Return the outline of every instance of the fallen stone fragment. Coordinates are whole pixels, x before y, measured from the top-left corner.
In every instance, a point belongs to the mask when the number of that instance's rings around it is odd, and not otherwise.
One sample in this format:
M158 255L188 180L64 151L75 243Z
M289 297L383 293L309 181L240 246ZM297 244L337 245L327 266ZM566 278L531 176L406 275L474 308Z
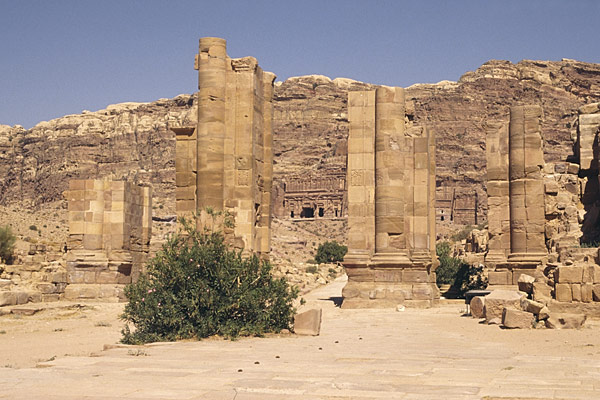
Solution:
M544 320L548 319L550 315L549 313L549 309L545 306L539 311L538 316L538 320Z
M535 278L529 275L525 274L521 274L518 279L518 286L519 290L529 294L533 293L533 283L535 282Z
M519 329L530 329L534 326L535 318L534 314L525 311L508 308L504 308L503 313L502 323L504 327L512 329L518 328Z
M316 336L320 334L320 330L322 315L322 309L312 309L295 315L294 320L294 332L299 335L309 335Z
M586 316L583 314L552 313L546 321L545 324L547 328L554 329L580 329L584 324L586 320Z
M552 296L551 291L552 291L552 287L543 282L533 282L533 299L539 302L546 303L551 300L552 300Z
M521 307L523 310L533 314L539 314L541 310L545 307L542 303L532 300L525 298L521 300Z
M486 296L484 309L486 321L489 321L495 318L502 319L503 312L504 308L519 309L521 308L521 299L526 298L526 293L510 290L494 290L493 292Z
M470 312L473 318L483 318L484 316L485 297L483 296L475 296L471 301L469 305L470 307Z
M501 318L496 317L489 320L486 320L486 323L489 325L500 325L502 322Z

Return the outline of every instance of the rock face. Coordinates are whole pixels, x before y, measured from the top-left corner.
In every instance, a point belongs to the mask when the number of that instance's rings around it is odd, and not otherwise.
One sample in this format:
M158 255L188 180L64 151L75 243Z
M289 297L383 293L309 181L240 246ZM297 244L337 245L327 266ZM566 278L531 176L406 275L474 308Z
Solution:
M71 178L101 178L107 175L116 180L128 178L153 185L158 214L174 214L175 159L175 134L169 130L169 126L186 126L194 123L194 95L181 95L171 99L163 99L150 103L125 103L109 106L103 110L67 116L41 123L30 129L0 125L0 204L6 205L21 201L23 205L36 206L60 199ZM546 162L561 160L571 153L571 137L579 106L600 100L600 65L568 60L556 62L524 60L516 64L505 61L489 61L475 71L468 72L457 82L441 82L437 84L418 84L406 88L407 118L413 121L416 130L427 124L437 135L437 184L443 186L469 187L478 193L478 213L484 218L487 207L485 188L486 171L484 120L509 121L509 106L517 104L537 104L542 106L544 113L541 126ZM347 91L373 89L373 85L345 79L331 79L321 76L307 76L289 79L275 86L274 101L274 186L288 176L304 172L326 175L328 170L337 171L345 168L348 129L347 110Z

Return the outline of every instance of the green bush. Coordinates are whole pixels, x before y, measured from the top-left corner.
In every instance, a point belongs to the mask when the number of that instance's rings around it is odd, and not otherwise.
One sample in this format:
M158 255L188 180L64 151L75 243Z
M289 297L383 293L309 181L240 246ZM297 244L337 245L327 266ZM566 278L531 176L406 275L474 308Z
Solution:
M317 252L315 256L315 260L319 263L341 262L347 252L347 246L342 245L334 241L328 241L319 245Z
M305 271L308 273L313 273L313 274L318 272L318 268L317 265L311 265L307 267L306 267Z
M202 338L214 335L220 335L230 338L248 335L261 335L268 332L278 332L283 329L290 329L295 311L292 304L298 293L297 288L290 288L285 280L273 278L270 264L255 257L242 258L240 253L228 249L220 232L199 231L194 228L194 221L182 219L180 232L171 236L153 259L149 261L146 273L141 275L138 281L125 287L125 294L129 301L121 318L128 323L123 330L122 343L135 344L157 341L170 341L189 338ZM130 331L129 323L134 325L135 329Z
M449 284L455 289L458 296L463 297L468 290L483 289L487 288L487 279L483 277L483 267L470 265L459 258L454 257L450 255L452 245L448 242L440 242L436 244L436 252L440 264L436 271L436 282L438 285Z
M2 226L0 229L0 262L3 262L7 264L11 264L14 260L14 250L16 239L16 237L9 226Z
M436 252L440 264L436 271L436 283L439 285L448 284L452 285L454 284L459 270L463 261L450 255L451 250L451 246L449 242L440 242L436 244Z

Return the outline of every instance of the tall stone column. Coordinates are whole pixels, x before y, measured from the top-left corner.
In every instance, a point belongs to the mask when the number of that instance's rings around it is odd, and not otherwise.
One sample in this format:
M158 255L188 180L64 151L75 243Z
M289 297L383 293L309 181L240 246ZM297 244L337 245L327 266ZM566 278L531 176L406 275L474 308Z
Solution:
M276 77L273 73L264 71L262 83L263 97L263 159L261 197L261 205L258 224L259 237L257 249L262 258L270 253L271 243L271 236L270 232L272 219L272 201L271 194L273 186L273 131L272 127L273 111L273 101L272 103L274 89L273 85Z
M350 277L354 267L366 267L375 249L375 161L374 157L375 139L375 91L348 92L348 108L349 126L347 178L348 192L348 253L344 260Z
M509 183L509 141L508 124L500 121L488 121L484 126L486 137L487 179L488 211L488 227L490 238L488 245L489 250L485 257L486 265L493 268L506 262L511 249L510 232L510 206ZM491 284L508 284L504 276L495 276L493 273L490 277Z
M512 266L513 270L520 267L529 268L537 266L547 255L544 236L545 214L544 185L541 172L544 165L540 121L542 114L542 109L538 106L515 106L510 109L509 142L509 179L510 201L510 232L511 252L509 256L509 262ZM513 271L513 284L517 278Z
M376 179L375 194L375 243L376 257L381 260L392 259L403 256L407 260L406 253L405 222L404 161L406 148L405 141L405 105L404 92L403 88L387 87L376 88L375 129L375 175Z
M439 296L434 272L436 264L434 253L435 221L433 201L435 193L435 137L426 129L421 137L408 137L405 133L405 111L403 89L383 87L375 91L349 92L348 112L350 127L348 143L348 253L344 259L348 281L342 292L344 299L342 308L394 307L401 303L411 307L431 307Z
M199 52L197 60L198 72L198 86L199 90L198 99L197 146L197 209L211 207L216 210L223 210L224 157L226 80L227 67L226 40L219 38L204 37L199 40Z
M425 265L431 265L432 261L432 256L431 251L432 245L431 241L435 239L435 233L431 232L431 218L435 219L435 215L431 213L431 204L435 200L432 198L431 177L431 168L430 164L435 158L435 154L430 154L436 150L429 142L434 140L433 134L428 129L424 129L424 137L415 137L413 140L413 162L412 197L411 201L412 215L412 220L410 226L410 256L413 263Z

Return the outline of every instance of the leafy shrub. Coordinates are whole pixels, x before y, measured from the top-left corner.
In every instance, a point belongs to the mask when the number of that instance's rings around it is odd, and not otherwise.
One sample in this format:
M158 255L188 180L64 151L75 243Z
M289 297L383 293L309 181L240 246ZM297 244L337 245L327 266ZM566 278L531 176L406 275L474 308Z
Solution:
M298 294L297 288L290 289L285 279L273 279L270 264L255 257L242 258L240 253L228 249L221 233L217 231L196 230L194 221L182 219L180 232L169 237L162 249L147 265L147 272L141 275L138 281L125 287L125 294L129 301L121 318L134 325L135 330L130 330L128 323L123 330L122 343L136 344L155 341L170 341L189 338L202 338L214 335L220 335L230 338L247 335L258 335L290 328L295 310L291 304Z
M450 255L452 245L448 242L441 242L436 244L436 252L440 264L436 271L436 282L438 285L449 284L455 289L459 297L463 297L468 290L483 289L487 288L487 280L483 275L483 266L473 266L465 262L461 259Z
M14 248L16 240L16 237L9 226L2 226L0 229L0 261L10 265L14 260Z
M35 225L30 225L29 228L29 230L36 231L38 230L37 226Z
M459 270L463 261L450 255L451 250L451 246L449 242L440 242L436 244L436 252L440 264L436 271L436 283L439 285L448 284L453 285L456 279Z
M348 250L347 246L342 245L334 241L327 241L319 245L317 252L315 256L315 260L319 263L341 262Z
M319 268L315 265L311 265L307 267L306 267L305 271L308 273L317 273L318 269Z

